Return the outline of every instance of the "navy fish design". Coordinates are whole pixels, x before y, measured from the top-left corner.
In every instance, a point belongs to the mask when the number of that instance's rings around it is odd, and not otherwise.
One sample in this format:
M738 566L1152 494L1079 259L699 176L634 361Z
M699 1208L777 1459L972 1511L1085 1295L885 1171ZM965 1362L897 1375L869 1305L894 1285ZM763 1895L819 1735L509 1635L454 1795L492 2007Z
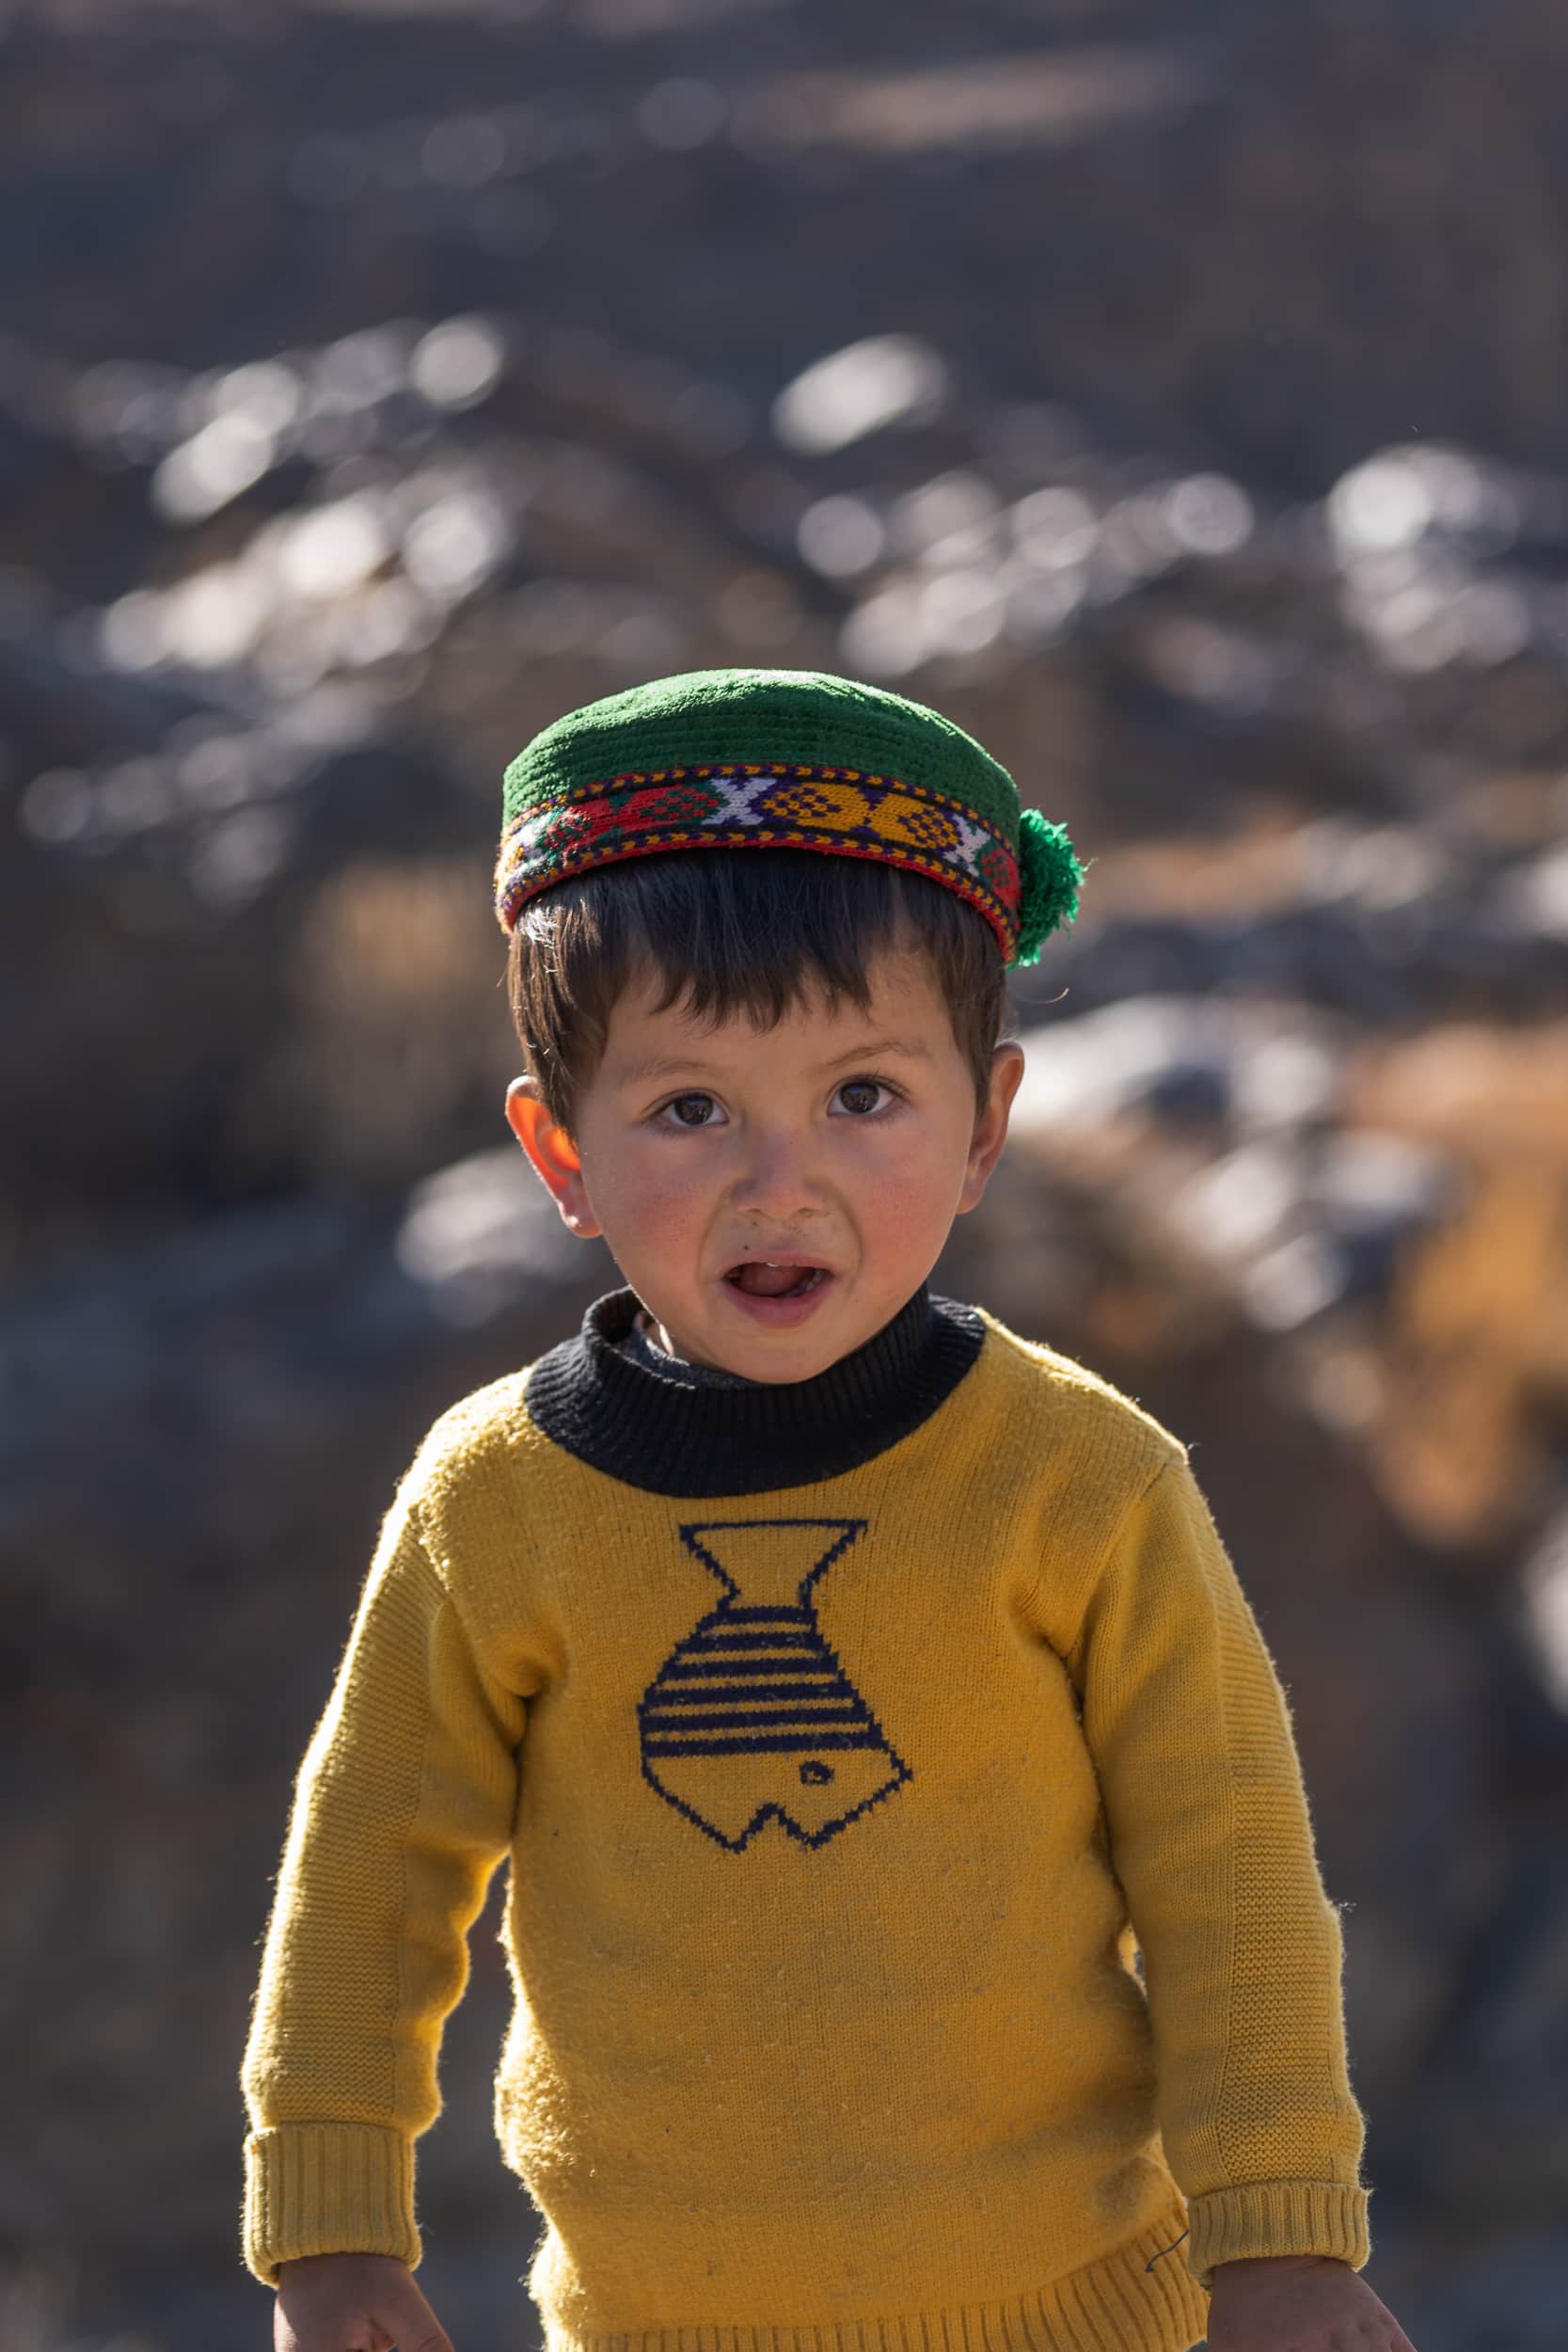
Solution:
M830 1646L816 1620L813 1591L867 1526L865 1520L772 1520L692 1523L679 1530L686 1548L718 1579L724 1595L667 1658L638 1705L643 1774L658 1794L718 1843L737 1852L770 1818L805 1847L819 1847L911 1776Z

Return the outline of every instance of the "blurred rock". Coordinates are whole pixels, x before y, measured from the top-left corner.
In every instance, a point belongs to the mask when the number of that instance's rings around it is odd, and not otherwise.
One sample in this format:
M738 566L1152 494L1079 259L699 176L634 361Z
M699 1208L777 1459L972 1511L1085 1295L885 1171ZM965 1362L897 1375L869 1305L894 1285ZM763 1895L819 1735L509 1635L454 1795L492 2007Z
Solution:
M243 1211L40 1289L12 1309L0 1334L1 1528L8 1662L0 1775L21 1800L7 1844L11 1898L5 1962L8 2068L30 2131L0 2165L0 2249L87 2255L91 2281L135 2273L145 2261L146 2201L158 2211L163 2249L232 2243L239 2109L235 2075L292 1772L326 1694L382 1512L425 1426L450 1401L574 1331L589 1299L619 1279L601 1245L578 1243L541 1197L530 1271L451 1311L461 1255L453 1233L433 1250L430 1218L474 1181L465 1169L416 1195L405 1219L322 1202ZM491 2015L502 1994L499 1947L476 1936L476 2008ZM492 2153L477 2127L468 2136L467 2186L496 2196ZM124 2193L125 2148L135 2146L137 2194ZM71 2020L69 2030L40 2031L42 2012ZM518 1188L516 1229L529 1228L527 1193Z

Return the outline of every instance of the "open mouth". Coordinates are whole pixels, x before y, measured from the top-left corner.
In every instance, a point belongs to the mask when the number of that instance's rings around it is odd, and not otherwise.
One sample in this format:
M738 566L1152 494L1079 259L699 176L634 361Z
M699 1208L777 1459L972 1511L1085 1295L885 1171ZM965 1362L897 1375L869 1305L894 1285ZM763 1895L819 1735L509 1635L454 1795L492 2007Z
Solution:
M735 1287L753 1296L774 1298L805 1296L828 1279L828 1270L822 1267L749 1261L729 1269L724 1278Z

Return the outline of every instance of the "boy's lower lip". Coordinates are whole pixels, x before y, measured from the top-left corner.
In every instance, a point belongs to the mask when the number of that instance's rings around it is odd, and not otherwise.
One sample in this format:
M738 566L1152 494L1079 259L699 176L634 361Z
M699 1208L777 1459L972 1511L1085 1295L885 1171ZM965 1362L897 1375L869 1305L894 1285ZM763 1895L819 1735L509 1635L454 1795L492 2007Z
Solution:
M768 1297L744 1291L727 1279L721 1278L721 1288L726 1296L753 1321L769 1327L793 1327L809 1319L831 1291L835 1278L824 1269L819 1279L810 1290L800 1295Z

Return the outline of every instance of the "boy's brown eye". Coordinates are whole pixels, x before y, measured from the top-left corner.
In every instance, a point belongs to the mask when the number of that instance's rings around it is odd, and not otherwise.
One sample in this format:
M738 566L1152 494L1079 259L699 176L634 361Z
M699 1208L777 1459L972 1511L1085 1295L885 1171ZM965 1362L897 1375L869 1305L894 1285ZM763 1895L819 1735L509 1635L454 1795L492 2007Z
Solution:
M858 1115L872 1111L877 1107L875 1098L883 1091L880 1082L864 1079L845 1082L839 1089L840 1099L845 1101L847 1108Z
M693 1092L673 1099L669 1106L682 1124L694 1125L706 1124L712 1109L712 1098L703 1093ZM695 1115L688 1117L688 1109L695 1105Z

